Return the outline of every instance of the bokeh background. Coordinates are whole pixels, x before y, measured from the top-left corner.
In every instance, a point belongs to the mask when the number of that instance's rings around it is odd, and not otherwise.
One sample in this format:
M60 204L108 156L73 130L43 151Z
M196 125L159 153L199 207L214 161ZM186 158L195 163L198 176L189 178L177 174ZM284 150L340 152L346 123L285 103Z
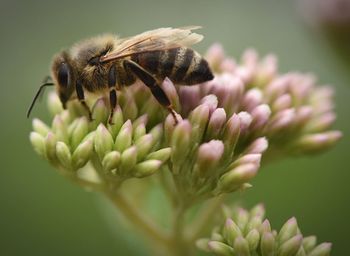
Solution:
M279 228L285 220L292 216L296 216L305 235L317 234L320 242L333 241L333 255L349 255L350 205L350 173L349 160L350 144L348 134L350 126L350 65L321 31L305 23L300 11L300 3L285 0L215 1L164 0L142 1L127 0L119 1L36 1L0 0L0 7L0 147L0 255L141 255L145 253L138 241L125 234L126 230L107 222L97 195L86 192L64 180L44 161L39 158L31 148L28 138L32 123L25 118L26 110L43 77L48 74L52 55L80 39L106 32L111 32L129 36L150 29L167 26L201 25L205 40L195 48L201 53L213 43L219 41L230 55L238 57L246 47L254 47L264 54L272 52L278 54L281 71L296 70L311 71L318 75L321 84L334 84L338 117L335 127L343 131L344 137L336 147L326 153L314 157L292 158L264 167L253 182L254 188L239 196L248 208L259 202L265 202L267 213L274 227ZM33 114L47 120L46 106L42 103L36 106Z

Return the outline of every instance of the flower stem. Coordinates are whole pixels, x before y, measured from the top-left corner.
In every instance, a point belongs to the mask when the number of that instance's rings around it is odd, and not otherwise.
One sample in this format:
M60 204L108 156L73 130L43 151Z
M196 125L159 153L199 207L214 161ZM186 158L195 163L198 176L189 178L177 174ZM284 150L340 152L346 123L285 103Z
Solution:
M108 190L105 190L104 193L111 201L134 226L153 242L154 247L164 248L164 247L168 246L170 242L168 234L167 234L142 212L136 207L130 203L124 195L118 192L112 192Z

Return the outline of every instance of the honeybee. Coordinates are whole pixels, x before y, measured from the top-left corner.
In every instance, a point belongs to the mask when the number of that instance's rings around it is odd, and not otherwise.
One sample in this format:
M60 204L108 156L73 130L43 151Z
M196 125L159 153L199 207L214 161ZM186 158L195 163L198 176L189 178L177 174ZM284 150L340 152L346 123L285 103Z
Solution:
M117 104L117 91L135 83L137 79L141 80L150 90L155 99L172 114L176 122L176 116L170 101L160 86L167 76L173 83L181 85L191 85L213 80L213 75L206 60L199 54L189 47L201 41L203 36L191 31L200 28L194 26L185 28L161 28L145 32L132 37L119 39L115 36L109 34L78 42L69 49L63 51L54 57L51 68L52 82L45 81L38 90L27 113L28 118L38 97L46 86L55 86L58 95L63 107L66 108L66 104L69 100L77 98L85 108L91 121L92 117L91 112L85 100L85 91L92 93L109 93L110 109L109 123L112 122L114 110Z

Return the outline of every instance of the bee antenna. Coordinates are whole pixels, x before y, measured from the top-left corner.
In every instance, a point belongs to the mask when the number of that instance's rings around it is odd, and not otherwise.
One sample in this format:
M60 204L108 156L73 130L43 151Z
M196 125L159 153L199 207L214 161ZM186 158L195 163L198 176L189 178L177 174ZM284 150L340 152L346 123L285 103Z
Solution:
M31 112L35 104L35 103L43 90L48 86L52 86L55 84L51 82L46 82L40 86L34 98L33 99L33 100L27 112L27 118L29 118Z

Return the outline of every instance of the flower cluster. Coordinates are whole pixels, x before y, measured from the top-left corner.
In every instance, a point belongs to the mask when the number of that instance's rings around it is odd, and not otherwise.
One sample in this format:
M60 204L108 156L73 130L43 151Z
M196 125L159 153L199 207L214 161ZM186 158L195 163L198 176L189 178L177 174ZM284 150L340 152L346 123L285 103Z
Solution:
M205 238L197 240L197 246L202 250L213 253L220 256L246 255L281 256L324 256L329 255L331 248L331 243L324 243L317 245L315 236L310 236L304 237L299 228L295 218L289 219L282 227L279 231L272 230L269 221L264 218L265 212L263 205L257 205L249 211L239 208L232 211L227 207L224 208L224 213L226 220L224 224L215 228L213 230L210 238Z
M115 176L119 181L131 177L142 177L150 175L160 168L170 155L168 168L174 176L179 190L184 197L205 198L249 187L249 182L256 174L259 168L262 153L269 147L265 155L268 159L279 157L285 153L292 154L311 153L326 149L334 144L341 136L341 132L328 130L336 118L333 111L332 92L331 87L317 87L313 75L296 73L278 74L276 58L271 54L260 60L254 50L248 50L244 53L239 66L233 59L226 58L220 45L214 45L208 51L207 60L216 74L214 80L199 85L189 86L176 86L167 78L161 85L178 113L179 124L175 126L173 118L154 99L146 86L138 83L122 91L118 97L119 105L114 114L113 125L106 124L109 110L104 98L97 100L93 108L94 121L89 123L78 102L72 101L68 110L63 111L56 96L52 94L49 99L49 108L55 116L51 129L35 118L33 123L34 131L31 135L31 140L37 151L55 165L67 170L76 170L84 166L89 160L102 176Z
M131 121L124 118L125 114L120 108L116 109L113 119L113 125L106 125L108 114L108 108L104 99L97 100L93 108L93 113L94 121L90 122L84 115L84 111L77 102L73 102L69 106L68 110L62 110L59 100L55 93L51 93L49 99L49 108L55 115L50 128L38 119L33 119L33 127L34 131L30 134L30 139L36 151L48 160L64 174L74 173L84 166L90 161L97 173L98 180L101 181L119 182L132 177L142 178L150 175L157 171L168 159L171 151L169 147L161 147L162 129L161 125L154 126L146 132L147 116L143 115Z

